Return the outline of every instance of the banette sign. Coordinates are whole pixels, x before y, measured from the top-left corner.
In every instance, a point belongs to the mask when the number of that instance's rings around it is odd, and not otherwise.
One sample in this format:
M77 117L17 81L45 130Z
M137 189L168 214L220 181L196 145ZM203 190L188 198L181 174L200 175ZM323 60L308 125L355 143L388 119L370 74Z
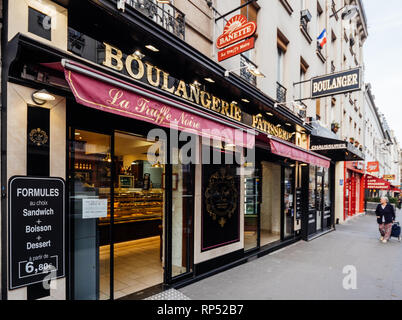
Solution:
M236 15L229 20L226 24L222 35L219 36L217 40L216 45L218 49L224 49L218 53L218 61L222 61L229 58L254 48L254 38L250 38L256 31L257 27L256 23L251 21L247 21L247 18L242 15Z
M228 46L238 42L252 36L256 32L257 26L255 22L248 22L246 17L242 15L236 15L229 20L226 24L222 35L218 37L216 45L218 49L222 49Z

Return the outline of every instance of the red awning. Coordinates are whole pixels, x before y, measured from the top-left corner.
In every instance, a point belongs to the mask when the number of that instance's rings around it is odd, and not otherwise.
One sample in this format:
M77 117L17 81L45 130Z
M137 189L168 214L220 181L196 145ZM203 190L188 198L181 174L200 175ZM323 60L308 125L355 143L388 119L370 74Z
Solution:
M165 96L140 87L134 84L98 71L73 61L63 60L62 65L64 69L65 77L74 95L77 102L88 107L122 116L144 121L161 127L170 128L195 134L232 144L250 148L254 148L255 138L254 131L246 127L215 116L209 113L169 98Z
M365 178L366 184L366 189L371 189L386 190L390 190L391 186L391 184L387 181L383 179L367 174L366 174Z
M330 159L307 150L305 150L289 143L284 142L276 140L276 138L270 138L271 152L277 155L306 163L313 165L320 166L326 168L330 168Z

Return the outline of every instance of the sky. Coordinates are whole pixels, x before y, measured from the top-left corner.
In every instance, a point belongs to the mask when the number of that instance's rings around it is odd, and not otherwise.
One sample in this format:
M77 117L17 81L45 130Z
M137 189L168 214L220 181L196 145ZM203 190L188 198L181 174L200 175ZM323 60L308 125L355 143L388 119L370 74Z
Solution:
M394 131L401 146L402 146L402 0L363 0L367 18L369 35L364 47L365 75L365 82L372 84L372 92L375 97L375 102L380 112L384 114L390 127Z

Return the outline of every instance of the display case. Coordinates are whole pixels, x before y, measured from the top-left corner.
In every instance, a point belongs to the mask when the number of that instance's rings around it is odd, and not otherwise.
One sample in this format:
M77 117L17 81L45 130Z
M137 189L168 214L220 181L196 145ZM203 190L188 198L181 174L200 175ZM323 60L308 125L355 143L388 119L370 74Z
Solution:
M154 236L161 235L162 230L163 212L163 191L160 189L153 189L149 191L138 189L131 189L124 188L120 189L115 189L114 198L114 243L134 240ZM107 233L110 222L110 209L107 217L99 219L99 222L101 243L104 244L108 237Z
M163 194L162 190L142 191L144 190L138 191L134 189L116 189L114 196L114 223L138 220L162 219L163 209ZM101 222L108 223L110 219L110 212L107 218L101 218Z

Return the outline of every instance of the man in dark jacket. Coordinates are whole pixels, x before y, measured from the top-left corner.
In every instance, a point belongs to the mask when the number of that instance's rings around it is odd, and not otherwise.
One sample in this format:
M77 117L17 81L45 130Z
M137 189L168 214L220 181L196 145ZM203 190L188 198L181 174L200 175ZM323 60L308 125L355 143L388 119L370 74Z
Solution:
M380 201L382 202L377 206L376 211L377 221L379 225L379 230L381 234L381 238L379 239L384 243L388 243L386 242L390 239L393 222L395 221L395 212L393 207L389 202L388 198L386 197L382 197Z

